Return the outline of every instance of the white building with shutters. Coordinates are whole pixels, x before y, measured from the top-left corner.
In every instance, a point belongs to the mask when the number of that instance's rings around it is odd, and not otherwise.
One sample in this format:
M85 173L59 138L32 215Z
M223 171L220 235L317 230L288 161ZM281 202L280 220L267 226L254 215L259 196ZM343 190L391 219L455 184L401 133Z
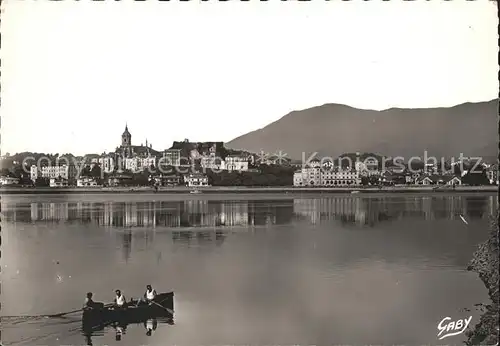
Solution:
M311 187L315 186L330 187L342 187L360 185L360 176L359 171L350 168L342 169L328 165L321 168L317 162L311 162L311 164L294 173L293 181L295 186L304 186Z

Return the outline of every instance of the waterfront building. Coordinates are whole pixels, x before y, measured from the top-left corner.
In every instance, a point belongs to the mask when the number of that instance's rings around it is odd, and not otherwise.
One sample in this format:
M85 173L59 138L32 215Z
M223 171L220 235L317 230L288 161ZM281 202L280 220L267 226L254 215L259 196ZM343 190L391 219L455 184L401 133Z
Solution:
M165 162L161 162L164 164L170 164L174 166L183 166L193 164L200 161L202 157L218 157L222 158L220 151L224 148L223 142L190 142L187 138L183 141L174 141L170 149L164 151Z
M35 182L40 174L41 173L40 171L36 165L32 165L30 168L30 177L33 182Z
M180 185L181 179L182 178L178 175L161 175L153 177L153 178L157 186L175 186Z
M123 161L125 170L128 170L134 173L139 171L139 167L141 166L139 161L138 158L125 158Z
M193 187L208 186L208 178L206 175L199 173L194 173L185 176L184 179L185 182L188 187Z
M220 168L221 161L216 162L217 150L217 146L216 142L211 145L208 143L198 143L189 151L189 155L190 163L194 164L198 161L203 168L209 168L216 167L217 164Z
M424 172L428 174L432 174L434 175L438 173L439 168L437 163L425 163L424 170Z
M493 164L486 169L486 174L490 184L498 185L499 183L499 176L498 172L499 172L498 164Z
M77 187L94 187L98 186L96 179L91 177L81 177L77 179Z
M321 186L321 169L318 167L305 167L300 170L294 173L294 186Z
M168 149L164 151L162 163L166 165L176 166L180 166L181 162L181 149Z
M3 186L15 185L19 184L21 179L14 177L7 176L3 176L1 177L0 178L0 185ZM23 174L22 174L23 176L25 175Z
M354 167L355 171L356 171L362 176L375 176L380 175L380 172L378 168L378 162L376 159L372 158L368 158L363 162L364 161L359 161L355 162Z
M460 177L456 176L446 175L440 175L435 174L431 175L418 177L416 181L416 184L421 185L452 185L450 186L457 185L462 185L462 181Z
M227 170L230 171L248 171L249 167L249 163L248 156L240 155L227 155L225 159L225 165Z
M294 186L304 186L304 182L307 182L308 174L305 170L305 169L294 172L293 178L293 182Z
M294 173L293 181L295 186L319 186L330 187L351 186L360 184L360 176L359 172L348 167L343 169L339 167L335 167L332 161L328 161L322 162L316 159L312 159L309 164L298 171Z
M321 173L321 185L330 187L333 186L346 186L359 185L360 183L359 172L355 170L351 170L350 168L343 169L335 168L331 170L323 170Z
M108 178L108 185L113 187L116 186L122 186L129 185L132 179L133 178L129 175L123 174L114 174Z
M60 177L58 178L50 178L50 181L49 186L52 187L68 187L68 179Z
M412 184L415 180L411 174L406 174L405 177L405 183L408 184Z
M102 172L109 173L113 172L115 168L115 161L112 155L109 155L105 154L99 157L95 157L91 159L90 168L92 169L97 165L101 168Z
M2 186L15 185L19 184L19 179L14 177L13 177L4 176L0 177L0 185Z
M394 174L388 171L384 171L380 176L378 180L379 180L379 184L386 185L394 185L399 183L403 183L405 181L403 176L396 174Z
M31 165L30 172L31 179L34 183L38 177L46 178L51 179L61 178L67 181L71 182L76 180L78 171L75 165L59 165L38 167L35 165Z
M154 168L156 165L156 158L154 157L149 156L145 157L135 156L137 157L129 158L125 158L124 161L124 166L126 170L129 170L134 173L139 172L141 172L153 166Z
M460 177L447 175L448 176L443 176L444 180L444 182L448 185L462 185L462 181Z
M215 156L207 156L203 155L200 159L200 164L203 169L222 170L226 169L226 162L220 158Z
M416 184L421 185L431 185L433 184L433 180L430 177L426 176L421 176L423 177L418 177L416 180Z
M103 155L105 156L101 156L98 160L98 164L99 162L102 171L106 173L110 173L114 171L115 165L115 161L113 157L108 155Z

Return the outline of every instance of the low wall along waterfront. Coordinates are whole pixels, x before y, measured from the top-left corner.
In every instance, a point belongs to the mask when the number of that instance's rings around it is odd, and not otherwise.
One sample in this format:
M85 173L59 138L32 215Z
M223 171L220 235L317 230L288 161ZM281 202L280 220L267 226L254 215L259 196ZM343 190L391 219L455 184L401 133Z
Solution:
M234 186L225 187L223 186L216 186L214 187L205 187L197 188L200 192L207 193L313 193L417 193L451 193L458 192L462 193L467 192L498 192L498 186L456 186L455 188L448 186L402 186L384 187L380 188L376 187L345 187L341 188L335 187L328 188L324 187L309 188L305 187L256 187ZM190 193L194 188L179 186L177 187L164 187L160 188L156 191L151 187L101 187L77 188L73 187L69 188L29 187L1 187L0 194L75 194L98 193Z

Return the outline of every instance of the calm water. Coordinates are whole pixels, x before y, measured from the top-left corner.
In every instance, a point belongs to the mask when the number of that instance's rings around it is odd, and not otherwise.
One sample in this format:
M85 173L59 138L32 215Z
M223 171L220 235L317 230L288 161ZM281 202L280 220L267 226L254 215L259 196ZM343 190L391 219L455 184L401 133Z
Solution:
M157 329L150 336L143 325L128 325L120 341L115 340L116 330L110 327L86 336L80 332L80 316L76 314L63 319L2 318L3 344L50 345L72 344L117 345L176 345L365 344L459 344L465 339L463 335L437 340L437 323L447 315L455 319L473 316L472 324L477 323L480 312L473 305L488 301L486 290L476 275L465 270L478 243L486 240L489 217L497 205L496 196L372 196L368 197L346 196L325 197L251 196L183 196L146 195L44 196L2 196L2 270L1 315L6 316L51 314L80 308L87 291L93 291L97 301L110 302L116 288L121 288L127 298L141 296L145 285L151 283L159 292L175 291L175 324L158 323Z

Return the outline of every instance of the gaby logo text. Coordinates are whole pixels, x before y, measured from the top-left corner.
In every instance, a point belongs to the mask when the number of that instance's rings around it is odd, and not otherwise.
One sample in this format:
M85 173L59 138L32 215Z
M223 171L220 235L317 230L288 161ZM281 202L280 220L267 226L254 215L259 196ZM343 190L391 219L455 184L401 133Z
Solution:
M468 317L470 318L464 319L460 319L456 321L452 321L451 317L446 317L441 320L437 327L439 331L438 336L440 341L441 340L447 337L457 335L463 333L469 325L473 316Z

